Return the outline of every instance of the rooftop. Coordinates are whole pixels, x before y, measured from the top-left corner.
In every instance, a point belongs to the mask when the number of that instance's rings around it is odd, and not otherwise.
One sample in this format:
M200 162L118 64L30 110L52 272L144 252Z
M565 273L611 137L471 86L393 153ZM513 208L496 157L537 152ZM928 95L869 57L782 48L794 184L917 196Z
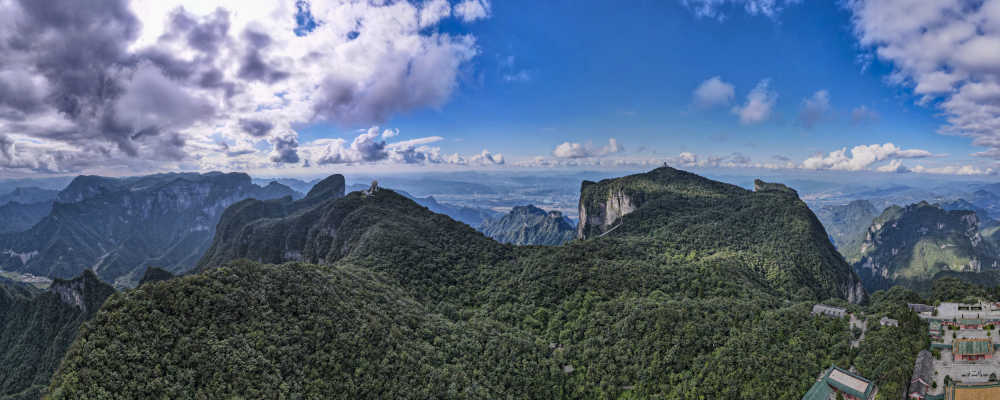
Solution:
M956 339L953 343L953 352L960 355L975 355L992 353L993 348L989 339L979 338L973 339Z

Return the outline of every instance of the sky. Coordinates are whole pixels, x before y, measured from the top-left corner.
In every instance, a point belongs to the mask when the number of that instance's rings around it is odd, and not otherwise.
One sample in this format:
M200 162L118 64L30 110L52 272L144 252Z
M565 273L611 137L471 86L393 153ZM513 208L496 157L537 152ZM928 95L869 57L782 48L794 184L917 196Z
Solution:
M681 168L789 171L821 174L836 171L944 177L993 177L1000 167L1000 0L840 0L497 1L493 0L356 1L116 0L0 0L0 179L78 174L129 175L170 171L242 171L271 176L317 175L334 172L400 172L448 170L642 169L667 164Z

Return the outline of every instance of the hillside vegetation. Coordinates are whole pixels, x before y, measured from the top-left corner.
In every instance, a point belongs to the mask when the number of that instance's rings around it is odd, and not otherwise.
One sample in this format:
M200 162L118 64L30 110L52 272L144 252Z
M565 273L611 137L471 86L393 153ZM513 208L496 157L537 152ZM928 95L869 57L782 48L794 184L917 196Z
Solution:
M824 298L841 304L866 298L855 275L833 248L818 221L790 189L752 192L665 167L649 173L584 185L580 207L607 193L602 187L627 193L635 208L612 222L618 228L602 236L553 247L503 245L465 225L434 213L387 189L338 196L335 191L312 193L300 201L243 201L227 209L212 247L200 264L201 274L150 283L111 298L70 349L49 389L52 398L98 398L116 395L159 398L669 398L690 399L743 398L800 399L817 373L832 364L850 365L855 355L849 348L850 334L844 321L809 316L811 304Z

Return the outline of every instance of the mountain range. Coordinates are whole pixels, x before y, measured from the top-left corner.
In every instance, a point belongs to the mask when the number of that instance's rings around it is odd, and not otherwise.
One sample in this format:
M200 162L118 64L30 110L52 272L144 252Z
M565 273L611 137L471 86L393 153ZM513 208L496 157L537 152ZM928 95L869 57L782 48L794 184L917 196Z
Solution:
M109 178L93 176L79 176L58 193L49 213L38 222L23 232L0 234L0 269L56 278L67 278L79 275L85 269L92 269L101 279L121 287L135 286L147 266L158 266L174 272L183 272L193 267L211 243L219 218L226 207L243 199L290 197L296 194L290 188L276 183L263 187L252 184L249 175L237 173L165 174L127 178Z
M818 220L790 188L761 181L754 192L666 167L641 174L581 184L579 239L560 246L507 246L447 216L434 213L392 190L377 187L345 194L343 176L325 178L302 199L244 200L231 205L221 217L213 244L198 264L198 274L150 282L112 297L77 337L47 390L52 399L116 396L186 398L208 397L481 398L797 398L812 384L815 372L849 356L849 331L831 320L811 318L808 311L815 300L866 302L858 277L836 252ZM893 357L910 369L913 358Z

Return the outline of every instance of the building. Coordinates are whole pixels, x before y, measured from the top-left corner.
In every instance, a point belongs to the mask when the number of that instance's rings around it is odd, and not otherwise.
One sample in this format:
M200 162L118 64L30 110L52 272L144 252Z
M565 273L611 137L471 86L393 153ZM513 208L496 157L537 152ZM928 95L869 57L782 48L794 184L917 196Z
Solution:
M929 312L933 312L936 307L929 305L913 303L909 303L908 308L913 311L918 313Z
M847 316L847 312L845 308L831 306L823 304L815 304L812 309L812 315L823 315L832 317L841 318Z
M923 400L927 397L927 393L931 390L931 386L934 379L933 374L934 370L933 365L933 356L931 352L927 350L922 350L918 355L915 363L914 372L907 389L907 394L909 399Z
M975 400L1000 399L1000 383L991 382L993 383L968 384L962 383L951 383L945 390L945 400Z
M810 389L803 397L802 400L827 400L833 398L838 394L849 400L870 400L874 399L877 392L877 388L871 381L842 369L836 366L831 366Z
M939 341L943 339L944 333L944 325L942 325L941 321L935 320L929 320L929 326L928 333L931 339Z
M975 338L971 339L956 339L952 344L952 353L954 357L954 361L968 361L987 360L992 358L993 348L990 339L984 338Z
M996 321L988 321L981 319L956 319L958 320L946 321L941 322L943 325L952 326L962 329L984 329L988 325L996 325Z
M879 321L880 325L883 326L889 326L898 327L898 320L893 319L883 316Z

